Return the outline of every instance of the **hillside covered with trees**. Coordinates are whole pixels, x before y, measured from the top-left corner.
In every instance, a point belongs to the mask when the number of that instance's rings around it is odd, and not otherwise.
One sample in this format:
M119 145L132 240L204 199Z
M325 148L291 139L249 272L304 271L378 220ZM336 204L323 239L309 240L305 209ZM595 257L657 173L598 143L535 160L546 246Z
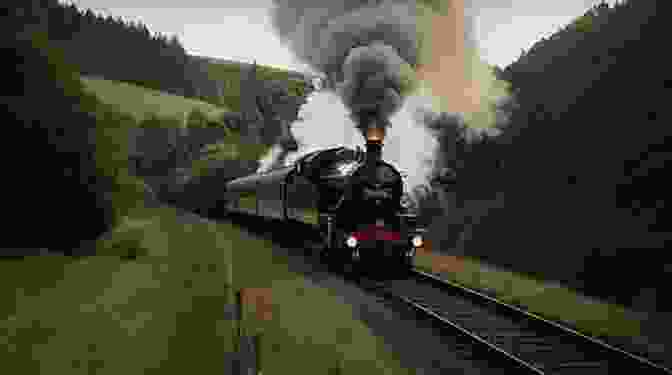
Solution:
M130 83L172 94L203 100L213 104L222 105L237 111L240 67L212 63L205 59L189 55L176 37L150 32L146 25L136 22L129 22L117 17L97 15L89 9L82 10L73 4L65 4L55 0L40 0L28 2L16 2L12 17L19 23L30 24L48 34L51 45L63 50L68 63L75 65L82 76L101 77L110 80ZM306 83L289 78L286 72L268 67L260 67L261 80L287 80L291 94L302 95Z
M669 247L669 184L666 178L670 152L665 146L671 135L667 105L671 83L667 52L663 47L664 19L657 11L660 0L625 1L612 7L602 2L549 38L539 41L516 61L497 73L512 84L515 100L509 109L511 122L499 136L468 141L465 128L457 129L457 135L446 135L442 141L454 148L446 163L457 169L457 184L443 187L449 199L447 216L435 222L436 228L441 228L440 241L445 248L543 278L559 280L580 290L641 308L657 310L671 308L663 293L671 278L672 259L665 249Z
M91 10L82 11L72 4L63 4L56 0L39 0L18 5L15 9L16 18L37 26L49 35L50 42L55 46L63 49L69 63L75 64L82 75L89 76L99 76L111 80L127 82L187 97L213 99L217 93L215 83L207 76L207 65L189 58L180 42L174 37L170 38L160 34L152 34L145 25L125 21L120 18L106 17L94 14Z

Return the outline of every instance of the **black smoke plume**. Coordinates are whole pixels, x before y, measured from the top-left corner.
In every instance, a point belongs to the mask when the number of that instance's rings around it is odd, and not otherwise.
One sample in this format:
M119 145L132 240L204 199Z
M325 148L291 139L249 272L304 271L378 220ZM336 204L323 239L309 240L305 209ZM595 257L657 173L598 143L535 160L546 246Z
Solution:
M469 13L474 7L472 2L463 0L410 1L406 0L370 1L353 0L275 0L271 14L275 30L297 57L327 77L327 86L339 95L356 127L365 137L368 126L391 128L385 132L400 154L396 163L409 172L409 188L427 181L425 158L435 150L428 137L430 132L434 141L444 139L443 133L460 132L471 135L474 131L460 131L465 126L476 129L492 128L496 121L494 102L506 94L506 87L494 77L494 71L480 60L473 30L473 18ZM449 144L436 146L438 153L428 160L434 170L445 164L442 159ZM325 113L325 122L340 126ZM431 99L407 100L411 97ZM415 127L414 120L420 120Z
M415 2L337 1L318 1L276 0L273 12L273 22L279 36L287 42L297 56L328 76L332 86L339 94L363 133L367 126L358 120L361 112L374 113L385 120L400 109L403 99L412 89L414 80L414 69L418 62L417 13Z

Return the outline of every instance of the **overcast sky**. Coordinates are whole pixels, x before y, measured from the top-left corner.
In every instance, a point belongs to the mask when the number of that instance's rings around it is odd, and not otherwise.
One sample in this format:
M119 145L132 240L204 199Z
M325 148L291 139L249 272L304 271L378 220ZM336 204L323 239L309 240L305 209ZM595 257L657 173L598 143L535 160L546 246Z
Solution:
M248 62L256 59L257 63L302 71L310 70L306 65L298 61L273 33L268 10L273 0L61 0L67 3L74 3L81 9L89 8L96 12L143 22L153 32L171 35L176 34L188 53ZM477 17L476 24L476 33L482 57L489 63L503 67L514 61L520 54L522 49L527 49L541 37L550 35L601 0L475 0ZM611 5L615 0L608 0Z

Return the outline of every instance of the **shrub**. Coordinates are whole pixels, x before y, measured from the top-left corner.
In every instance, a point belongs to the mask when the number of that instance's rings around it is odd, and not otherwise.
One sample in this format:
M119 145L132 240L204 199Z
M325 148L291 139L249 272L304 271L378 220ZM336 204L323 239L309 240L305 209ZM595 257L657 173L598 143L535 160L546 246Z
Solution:
M96 252L98 255L113 256L118 256L127 259L133 259L142 256L148 255L148 249L143 243L143 239L148 226L153 222L148 219L125 219L111 232L110 237L98 242Z
M148 113L145 118L141 121L138 126L142 128L182 128L183 124L181 120L176 118L165 116L160 116L154 113Z
M209 120L207 116L202 112L194 108L189 114L187 118L187 128L191 129L200 128L206 128L209 124Z

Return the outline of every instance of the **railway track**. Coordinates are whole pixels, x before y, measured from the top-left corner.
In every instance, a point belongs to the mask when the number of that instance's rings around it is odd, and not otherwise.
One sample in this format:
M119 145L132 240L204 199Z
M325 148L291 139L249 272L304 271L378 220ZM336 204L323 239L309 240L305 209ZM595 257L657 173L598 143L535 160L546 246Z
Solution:
M551 374L555 375L608 374L623 371L630 374L672 374L672 371L635 354L630 353L556 323L504 303L484 294L458 285L418 270L413 270L411 279L382 282L362 281L363 287L409 306L421 317L433 320L443 328L459 335L470 343L463 346L463 355L474 358L479 356L485 360L493 360L507 369L506 373L525 374Z
M608 374L622 371L635 375L656 374L672 374L671 370L648 360L640 355L628 352L549 320L540 317L477 291L469 289L425 272L416 269L411 272L411 278L404 280L375 281L363 279L358 281L359 286L392 301L396 301L415 311L419 318L432 320L437 327L459 337L461 343L455 347L460 353L460 357L477 361L493 362L491 368L503 369L506 374L549 374L557 375ZM290 241L290 247L298 245ZM301 247L312 248L304 243ZM305 253L315 253L313 249Z

